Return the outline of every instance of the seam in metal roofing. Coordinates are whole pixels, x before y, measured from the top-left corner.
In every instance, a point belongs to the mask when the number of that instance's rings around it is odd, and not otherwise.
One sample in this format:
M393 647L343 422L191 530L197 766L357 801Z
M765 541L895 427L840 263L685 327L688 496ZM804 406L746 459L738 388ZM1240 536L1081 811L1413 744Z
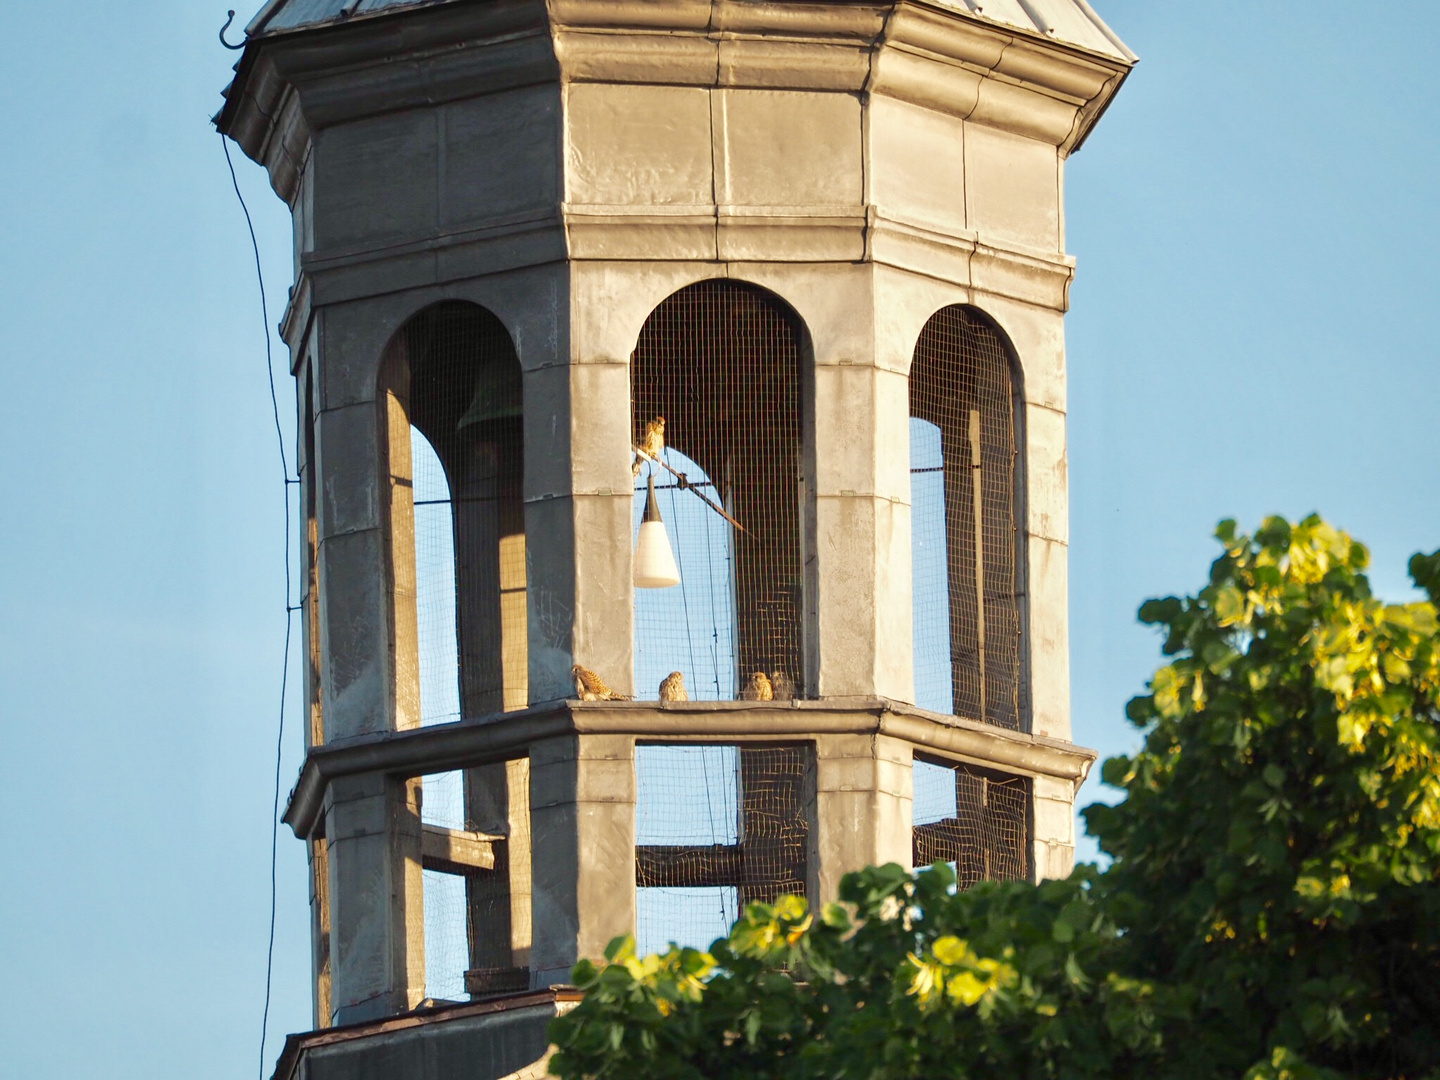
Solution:
M990 22L1041 35L1059 42L1130 63L1137 58L1101 19L1086 0L930 0L937 4ZM268 0L247 27L249 37L259 37L316 27L357 17L456 2L452 0Z

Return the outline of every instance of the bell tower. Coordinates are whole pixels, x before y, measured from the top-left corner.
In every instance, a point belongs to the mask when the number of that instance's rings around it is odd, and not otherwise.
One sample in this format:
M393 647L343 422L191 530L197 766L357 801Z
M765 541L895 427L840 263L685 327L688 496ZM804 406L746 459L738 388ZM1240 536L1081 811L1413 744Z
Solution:
M296 382L306 566L307 756L284 819L310 849L315 1031L289 1040L277 1077L540 1075L547 1020L575 1000L568 970L626 932L646 947L709 943L746 903L793 891L823 901L845 872L873 863L954 863L962 880L1063 876L1073 864L1073 798L1095 755L1071 742L1068 690L1064 316L1075 263L1064 251L1063 171L1136 60L1082 0L270 0L254 19L216 125L267 173L294 216L295 278L282 324Z

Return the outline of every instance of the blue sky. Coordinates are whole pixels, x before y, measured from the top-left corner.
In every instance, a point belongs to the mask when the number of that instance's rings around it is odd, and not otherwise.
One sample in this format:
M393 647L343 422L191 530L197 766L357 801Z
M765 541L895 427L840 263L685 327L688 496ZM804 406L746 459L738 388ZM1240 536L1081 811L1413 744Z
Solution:
M0 447L7 462L0 541L0 867L0 1060L14 1077L253 1076L257 1070L268 897L270 799L284 614L282 499L249 248L210 117L233 60L214 40L225 9L176 0L120 6L85 0L70 5L0 4L0 308L8 328L0 348ZM1143 597L1197 587L1215 550L1208 534L1219 517L1321 511L1371 544L1380 591L1406 596L1405 557L1440 546L1440 477L1435 450L1440 358L1434 330L1439 251L1440 7L1417 2L1368 7L1222 6L1107 0L1097 6L1143 61L1067 174L1068 245L1080 262L1069 319L1072 663L1075 738L1108 754L1134 745L1120 710L1157 663L1157 639L1132 619ZM306 886L302 845L281 836L275 994L267 1065L285 1032L309 1026ZM241 182L257 220L275 322L290 275L287 216L255 167L242 164ZM293 778L300 740L292 708L283 783ZM279 372L287 439L292 415L289 378Z

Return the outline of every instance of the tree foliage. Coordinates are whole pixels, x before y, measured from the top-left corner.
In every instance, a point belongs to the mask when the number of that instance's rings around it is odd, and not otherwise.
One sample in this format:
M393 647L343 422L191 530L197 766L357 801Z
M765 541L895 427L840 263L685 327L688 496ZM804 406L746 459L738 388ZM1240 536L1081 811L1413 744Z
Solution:
M613 941L603 962L576 966L585 1002L555 1023L553 1071L562 1077L631 1080L655 1078L1145 1077L1307 1080L1440 1077L1440 635L1440 553L1411 559L1411 575L1430 600L1395 606L1373 598L1365 574L1365 547L1313 517L1294 525L1272 517L1251 537L1223 521L1208 585L1193 596L1149 601L1140 619L1163 629L1168 662L1126 711L1146 735L1141 752L1105 762L1103 778L1124 792L1123 802L1087 808L1086 823L1112 861L1104 871L1083 865L1064 881L982 884L962 893L943 864L913 874L893 864L846 876L838 902L814 914L796 897L749 907L731 932L705 952L687 948L639 959L629 938Z

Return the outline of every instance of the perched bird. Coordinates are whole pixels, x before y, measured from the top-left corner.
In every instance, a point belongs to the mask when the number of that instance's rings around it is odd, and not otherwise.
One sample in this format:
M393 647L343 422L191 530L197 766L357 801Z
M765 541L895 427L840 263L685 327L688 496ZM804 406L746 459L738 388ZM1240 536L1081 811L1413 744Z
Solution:
M572 668L572 675L575 680L577 695L581 701L614 700L631 700L630 696L613 691L599 675L577 663Z
M680 671L673 671L661 683L659 687L659 700L663 702L670 701L689 701L688 693L684 684L683 675Z
M665 420L664 416L657 416L647 423L643 439L637 449L653 459L658 459L664 448L665 443L664 438ZM637 453L632 466L632 476L637 478L640 474L645 459Z
M795 685L788 675L782 671L775 671L770 674L770 680L774 700L789 700L796 697Z
M774 691L770 680L763 671L757 671L752 673L746 686L740 694L740 700L755 701L769 701L774 699Z

